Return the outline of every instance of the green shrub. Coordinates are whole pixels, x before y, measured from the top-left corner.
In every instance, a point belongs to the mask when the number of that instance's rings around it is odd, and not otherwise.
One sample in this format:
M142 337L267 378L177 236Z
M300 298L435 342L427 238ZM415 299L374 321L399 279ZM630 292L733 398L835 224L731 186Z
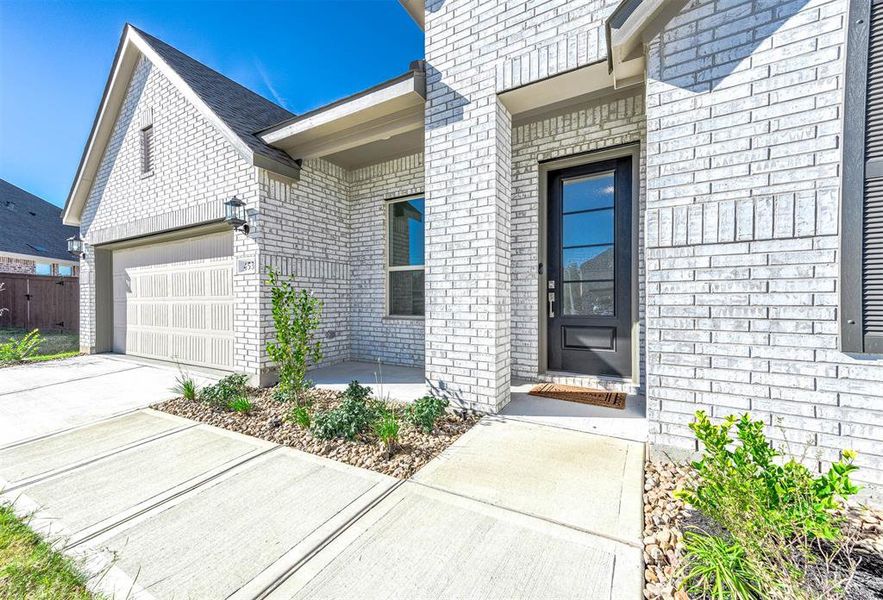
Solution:
M6 343L0 344L0 362L20 362L28 358L36 353L45 340L40 334L38 329L34 329L18 340L14 338L10 337Z
M242 414L249 414L253 408L253 404L247 396L240 396L231 400L228 405L229 410Z
M220 410L228 410L232 401L246 395L247 374L230 374L214 384L203 387L199 395L199 398L214 408Z
M276 400L293 400L298 403L303 402L303 393L313 385L306 378L308 364L311 359L314 364L322 359L321 342L315 339L323 304L308 291L295 289L292 277L285 282L274 269L269 269L269 284L271 288L272 313L276 334L275 342L266 344L267 353L277 366L279 377L278 389L273 393Z
M373 431L380 441L386 454L387 459L389 458L396 443L397 444L400 427L398 416L393 411L386 409L382 409L378 413L372 426Z
M859 490L848 478L857 468L852 463L856 453L845 449L842 461L834 463L826 474L815 476L796 460L783 456L765 437L763 421L751 419L749 415L726 417L720 425L713 424L704 412L699 411L690 427L704 447L701 460L692 463L697 475L697 481L674 493L714 522L722 530L719 535L691 534L685 546L684 584L716 598L752 599L757 598L834 598L845 580L825 567L846 546L841 543L842 519L836 515L845 499ZM806 573L821 573L825 575L808 577ZM735 426L735 439L730 432Z
M409 422L418 427L422 428L425 432L430 433L433 429L438 418L443 415L448 404L448 400L427 395L416 400L408 406L407 413L407 418Z
M302 429L310 429L311 419L308 409L304 406L295 406L289 415L289 419Z
M328 411L320 412L313 416L311 428L315 436L324 439L339 437L353 439L359 434L367 430L376 417L378 409L374 404L369 402L371 392L369 387L359 385L357 381L353 381L344 393L340 405Z

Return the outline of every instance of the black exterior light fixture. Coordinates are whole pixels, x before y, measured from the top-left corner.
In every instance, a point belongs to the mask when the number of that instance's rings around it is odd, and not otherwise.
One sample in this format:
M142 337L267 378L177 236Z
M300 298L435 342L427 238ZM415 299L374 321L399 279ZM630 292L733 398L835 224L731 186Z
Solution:
M67 239L67 249L70 254L79 257L77 258L81 258L85 255L84 247L84 243L77 233L75 235Z
M242 231L247 235L249 231L249 226L247 220L247 214L244 202L235 196L225 201L225 222L231 225L234 229Z

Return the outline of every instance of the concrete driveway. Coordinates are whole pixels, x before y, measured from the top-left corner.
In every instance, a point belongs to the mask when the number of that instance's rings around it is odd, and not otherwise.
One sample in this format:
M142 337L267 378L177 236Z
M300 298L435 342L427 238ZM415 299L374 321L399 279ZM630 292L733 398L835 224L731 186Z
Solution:
M21 514L32 515L31 524L85 564L100 590L113 598L569 598L612 599L641 597L643 570L640 545L643 444L514 420L487 417L409 481L404 481L148 409L131 411L77 427L67 418L57 421L66 430L0 448L0 490ZM58 372L47 370L46 389L131 373L133 364L87 361L77 366L78 380L58 381ZM123 383L120 394L101 393L108 412L120 412L152 397L121 405L108 399L136 391ZM38 403L31 423L48 409ZM20 393L5 379L7 396ZM145 383L136 368L138 386ZM33 402L18 405L25 412Z
M0 446L54 432L143 407L173 397L171 390L179 373L174 366L137 361L124 356L102 355L80 356L64 360L15 366L0 369ZM196 376L202 382L211 376Z

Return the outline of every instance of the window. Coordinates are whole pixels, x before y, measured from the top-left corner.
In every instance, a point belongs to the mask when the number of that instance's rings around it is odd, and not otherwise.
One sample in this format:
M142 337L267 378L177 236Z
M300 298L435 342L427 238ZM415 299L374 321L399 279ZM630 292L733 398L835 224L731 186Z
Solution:
M153 126L149 125L141 129L141 174L148 174L152 172L153 168Z
M424 199L420 197L392 201L388 202L387 259L387 280L388 314L392 316L423 316L425 292L424 287Z
M68 277L73 275L73 270L72 266L68 265L59 265L58 270L58 275L61 276L68 276Z
M35 274L40 275L51 275L51 264L47 263L36 263L35 268Z
M841 229L841 309L840 313L841 349L845 352L883 353L883 218L883 134L883 3L878 1L850 0L849 10L844 118Z

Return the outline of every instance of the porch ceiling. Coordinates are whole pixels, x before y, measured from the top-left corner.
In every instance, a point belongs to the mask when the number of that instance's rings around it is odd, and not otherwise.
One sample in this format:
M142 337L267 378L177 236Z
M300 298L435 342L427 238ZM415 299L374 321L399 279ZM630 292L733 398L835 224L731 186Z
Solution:
M261 132L260 136L263 141L286 152L296 159L325 158L346 168L351 168L410 153L422 149L425 95L425 78L422 63L416 62L408 73L363 92L299 116Z

